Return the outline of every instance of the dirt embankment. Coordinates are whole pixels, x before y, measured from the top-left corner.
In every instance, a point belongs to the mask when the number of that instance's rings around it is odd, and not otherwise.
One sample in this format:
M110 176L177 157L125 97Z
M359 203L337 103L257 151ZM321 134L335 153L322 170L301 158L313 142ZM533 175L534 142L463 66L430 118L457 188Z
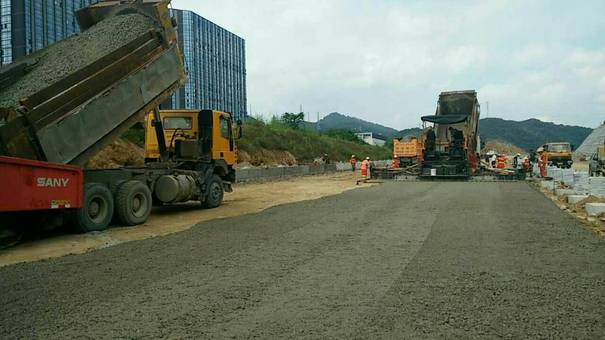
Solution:
M115 168L123 166L140 166L144 165L144 149L137 145L123 138L115 141L100 152L88 162L86 167L90 169ZM258 149L251 153L242 150L238 150L238 167L255 166L278 166L283 165L288 166L297 165L298 163L295 157L289 151Z
M106 147L94 157L86 164L86 168L91 169L116 168L124 166L140 166L144 165L144 150L135 144L123 139L118 139Z
M243 150L238 150L238 162L239 166L265 166L286 165L288 166L297 165L297 160L290 152L286 151L276 150L259 149L252 152L247 152Z
M494 141L488 141L483 149L484 153L492 150L499 154L510 155L515 155L518 153L522 155L526 154L527 152L519 147L509 143L496 140Z

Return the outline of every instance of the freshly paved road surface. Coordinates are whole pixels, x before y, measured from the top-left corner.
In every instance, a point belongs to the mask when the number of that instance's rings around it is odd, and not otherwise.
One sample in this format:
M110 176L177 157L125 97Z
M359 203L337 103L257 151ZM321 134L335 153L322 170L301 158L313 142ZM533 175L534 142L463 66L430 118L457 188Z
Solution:
M2 268L0 275L0 338L110 338L203 337L222 338L465 338L601 338L605 333L605 242L524 183L413 183L390 183L317 200L276 207L257 214L207 222L184 232L164 237L128 243L82 255Z

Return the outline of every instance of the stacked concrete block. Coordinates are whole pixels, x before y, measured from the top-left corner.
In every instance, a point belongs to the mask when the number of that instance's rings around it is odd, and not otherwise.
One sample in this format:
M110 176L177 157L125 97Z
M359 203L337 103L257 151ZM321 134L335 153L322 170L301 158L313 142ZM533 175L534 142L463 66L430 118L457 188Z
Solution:
M336 165L332 164L326 165L314 165L292 166L271 167L263 168L244 168L236 170L236 182L242 182L263 179L281 178L319 174L336 171Z
M574 176L574 182L573 187L576 191L584 193L589 193L591 188L590 185L589 180L589 176L587 172L575 172L573 176Z
M567 202L570 204L576 204L589 197L588 195L568 195L567 198Z
M585 206L586 211L588 216L594 216L592 217L599 216L605 213L605 203L587 203Z
M561 169L558 168L553 166L549 166L548 168L547 166L547 176L553 178L553 180L559 183L561 183L562 178L562 174Z
M540 177L540 169L537 163L536 163L534 164L533 165L533 172L534 176L538 177L539 175Z
M578 193L575 190L571 189L570 189L559 188L555 189L555 194L558 196L563 196L574 195Z
M561 182L564 184L569 186L573 186L574 182L574 170L572 169L561 169Z
M591 195L599 197L605 197L605 177L590 177L589 182Z

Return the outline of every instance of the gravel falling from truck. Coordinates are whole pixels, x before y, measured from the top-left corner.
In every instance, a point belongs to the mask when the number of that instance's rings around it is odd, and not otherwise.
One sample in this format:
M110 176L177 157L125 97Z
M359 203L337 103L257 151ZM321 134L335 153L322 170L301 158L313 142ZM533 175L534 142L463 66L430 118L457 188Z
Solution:
M100 22L83 32L49 46L17 61L18 62L24 61L34 65L30 71L9 87L0 92L0 108L18 107L20 99L30 96L60 80L72 73L96 61L100 58L116 50L150 30L155 28L155 21L141 14L127 14L110 17Z

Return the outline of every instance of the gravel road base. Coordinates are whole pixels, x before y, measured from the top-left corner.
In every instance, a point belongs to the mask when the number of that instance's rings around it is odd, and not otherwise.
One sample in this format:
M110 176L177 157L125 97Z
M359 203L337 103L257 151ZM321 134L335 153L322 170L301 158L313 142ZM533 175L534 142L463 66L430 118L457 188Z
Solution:
M18 107L20 99L34 94L93 62L125 45L155 27L154 21L142 15L136 14L128 14L115 16L101 21L87 30L49 46L17 61L26 61L33 64L31 70L12 85L0 92L0 108Z
M605 334L605 241L559 210L548 200L524 183L474 183L413 182L386 184L317 200L275 207L257 214L206 222L186 231L160 238L128 243L87 254L0 268L1 337L30 338L103 338L124 337L133 338L182 337L209 338L465 338L598 338Z

